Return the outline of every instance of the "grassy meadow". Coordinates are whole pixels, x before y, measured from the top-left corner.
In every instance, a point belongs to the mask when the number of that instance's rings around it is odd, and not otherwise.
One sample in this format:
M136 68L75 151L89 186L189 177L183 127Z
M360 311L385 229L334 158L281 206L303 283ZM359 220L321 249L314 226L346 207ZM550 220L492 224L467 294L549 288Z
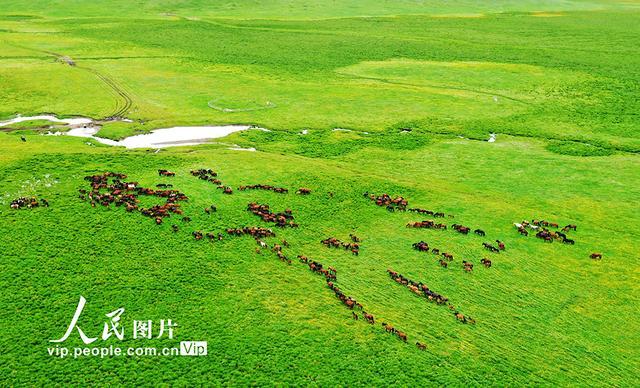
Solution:
M412 1L246 1L57 2L8 0L0 10L0 119L48 113L61 117L128 118L134 122L107 122L98 135L114 140L168 126L250 124L271 130L238 132L209 144L153 150L127 150L80 138L41 135L50 122L38 120L0 128L0 349L0 385L314 385L325 386L492 385L635 386L640 365L639 307L640 153L640 3L633 1ZM124 306L123 321L170 318L178 323L175 339L100 341L98 346L177 346L178 341L208 341L207 357L51 357L46 350L67 326L81 294L88 299L79 324L88 334L100 333L106 313ZM147 187L168 182L190 198L181 205L190 224L175 215L156 226L152 219L114 206L94 208L78 198L78 189L89 187L83 176L117 171ZM363 197L363 192L404 196L410 205L455 215L442 221L486 230L487 237L437 230L404 228L407 223L431 217L407 212L389 212ZM287 265L247 236L195 241L191 231L222 232L228 227L271 226L278 237L265 239L271 245L285 238L291 245L283 251L294 263ZM294 258L302 254L337 269L337 285L377 318L375 326L354 319L320 277ZM572 246L519 235L512 223L534 218L577 225ZM478 323L474 325L458 323L449 308L425 301L388 278L387 267L426 284ZM300 228L277 228L246 211L248 202L268 203L275 212L290 207ZM235 192L230 196L188 173L197 168L213 168ZM332 236L345 241L352 232L362 238L360 254L324 247L319 240ZM410 245L421 240L456 256L447 269L439 267L437 256L413 250ZM11 199L34 195L49 200L50 207L11 210ZM262 183L289 188L289 194L235 190L238 186ZM505 241L507 250L497 255L484 250L481 242ZM406 344L380 327L387 322L409 335ZM158 177L158 168L177 172L174 178ZM472 273L462 271L462 259L476 264ZM75 331L65 345L83 345ZM257 152L230 150L229 145L257 148ZM202 209L215 203L219 211L208 216ZM313 190L308 197L294 194L302 186ZM492 268L481 267L483 256L492 259ZM592 252L603 253L602 261L588 258ZM486 142L491 132L498 134L496 143ZM427 345L425 352L414 346L416 340Z

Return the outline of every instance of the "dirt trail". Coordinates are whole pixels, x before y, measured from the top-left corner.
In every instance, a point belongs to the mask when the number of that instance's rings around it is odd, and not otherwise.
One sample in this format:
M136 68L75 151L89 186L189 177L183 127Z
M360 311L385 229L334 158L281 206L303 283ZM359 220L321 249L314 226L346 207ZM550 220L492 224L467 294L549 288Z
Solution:
M116 109L110 116L110 118L125 118L127 113L133 105L133 100L117 83L107 76L101 73L96 70L91 68L77 66L80 68L88 71L92 73L97 77L116 93L117 95L121 97L121 101L116 103Z
M77 65L71 57L61 54L55 52L28 47L9 42L4 42L7 44L15 47L37 52L43 53L56 58L56 60L61 61L70 66L92 73L110 89L115 93L116 97L115 110L106 118L123 118L133 105L133 101L130 95L112 79L109 77L92 68Z

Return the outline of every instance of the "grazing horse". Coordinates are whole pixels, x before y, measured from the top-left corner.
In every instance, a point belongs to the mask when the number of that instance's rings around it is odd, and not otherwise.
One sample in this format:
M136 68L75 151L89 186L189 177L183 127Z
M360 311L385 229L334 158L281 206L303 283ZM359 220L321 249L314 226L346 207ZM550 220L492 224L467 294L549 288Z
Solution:
M492 264L491 260L484 258L482 260L481 258L481 262L486 268L490 268Z
M495 240L498 244L499 250L505 250L505 244L499 240Z
M363 313L365 318L369 324L373 324L375 323L374 316L371 314L364 312Z
M453 224L452 227L455 230L462 234L468 235L467 234L470 232L471 228L469 228L469 227L457 224Z
M311 190L307 188L300 188L295 192L298 194L303 195L307 195L311 193Z
M346 306L350 309L353 310L355 303L352 299L347 299L345 302Z
M467 318L461 313L457 311L455 311L454 314L457 320L464 323L467 323Z
M500 253L500 249L497 248L492 245L485 242L483 242L483 246L484 248L489 250L495 253Z
M357 321L359 318L357 314L358 313L356 313L352 311L352 318Z
M10 205L11 209L18 209L25 208L25 207L29 209L40 206L39 205L39 203L36 197L32 197L28 198L24 197L20 197L12 201ZM44 206L48 206L48 204ZM43 204L45 203L44 201Z
M427 252L429 249L428 243L424 242L425 241L422 241L412 244L413 248L419 251L422 251Z
M485 236L486 234L483 230L479 229L474 230L474 232L476 235L482 236Z
M164 169L161 169L157 171L160 177L161 176L171 177L175 176L175 173Z
M371 200L374 201L377 206L383 206L387 208L387 210L392 212L396 210L405 211L408 205L408 201L402 197L397 197L393 198L389 195L385 193L381 195L377 196L373 194L365 193L365 197L367 197Z
M448 267L448 263L445 261L441 259L439 261L440 266L444 268L447 268Z
M420 350L425 351L426 349L426 345L424 343L416 342L416 345Z
M602 254L600 253L592 253L590 256L590 258L595 260L598 259L596 260L602 259Z

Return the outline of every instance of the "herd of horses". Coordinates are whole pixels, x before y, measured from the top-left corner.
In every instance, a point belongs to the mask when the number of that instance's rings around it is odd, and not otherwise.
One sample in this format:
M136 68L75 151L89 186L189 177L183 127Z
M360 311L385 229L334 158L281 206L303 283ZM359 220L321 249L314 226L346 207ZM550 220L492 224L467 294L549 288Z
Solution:
M325 268L322 264L303 255L298 255L298 258L301 263L307 264L309 268L312 272L317 273L323 275L328 282L335 281L337 280L337 270L333 267L329 266Z
M453 255L447 252L442 252L437 248L431 248L427 242L422 240L412 244L413 248L421 252L427 252L431 251L434 255L438 256L442 255L443 259L439 259L440 266L444 268L448 268L448 262L453 261L454 257Z
M442 212L438 212L425 209L417 208L411 208L407 210L410 212L415 212L420 214L424 214L433 216L435 218L444 218L446 213ZM449 218L454 218L454 216L452 215L448 215Z
M365 312L363 305L354 298L343 293L343 291L330 280L327 280L327 285L334 293L334 294L341 302L345 306L352 311L352 318L358 322L359 319L361 315L365 321L371 325L375 324L375 318L372 314ZM357 313L359 310L360 314Z
M555 240L560 241L563 243L571 245L575 245L575 240L568 238L565 232L569 232L570 230L577 231L577 226L573 224L569 224L558 230L559 226L558 223L545 221L546 220L537 220L535 219L530 221L524 220L520 223L514 223L514 226L522 236L529 236L529 230L535 233L535 237L551 243ZM555 231L550 230L549 228L555 228Z
M474 324L477 322L472 317L466 316L458 311L455 306L449 303L449 299L429 289L427 285L421 282L416 282L406 277L391 269L387 269L387 272L392 280L399 284L403 285L416 295L426 298L429 302L434 302L438 305L447 305L450 311L451 310L458 321L466 324L469 323ZM406 341L406 337L402 339Z
M419 296L424 296L430 301L434 302L439 305L445 305L449 299L429 289L427 285L419 281L419 283L407 278L395 271L391 269L387 269L387 272L391 278L397 283L405 286L415 294Z
M11 201L10 206L11 209L31 209L37 207L41 205L45 207L49 206L49 201L43 198L39 200L34 196L30 197L20 197L15 199Z
M288 193L288 189L280 187L276 187L271 185L259 184L253 184L255 185L251 185L239 186L238 189L239 191L254 190L261 190L272 191L276 193L280 193L284 194Z
M558 223L534 219L530 221L524 220L522 222L513 224L519 233L525 237L529 235L529 230L535 233L535 237L551 244L554 241L559 241L565 244L571 245L575 245L575 240L568 238L566 233L570 231L577 231L577 225L573 224L568 224L561 228L560 228ZM602 259L602 253L594 252L589 255L590 259L598 260ZM557 230L548 229L553 228Z
M447 230L447 225L443 223L437 223L433 220L424 220L422 221L410 222L405 226L408 228L421 228L432 229Z
M412 244L413 249L423 252L427 252L431 251L434 255L443 256L438 261L441 267L448 268L449 262L453 261L453 255L447 252L442 252L437 248L431 248L427 242L422 240ZM433 220L422 220L424 221L409 222L405 227L412 228L421 228L447 230L448 226L442 223L437 223ZM482 244L485 249L495 253L505 250L505 244L499 240L495 240L498 245L497 247L491 244L485 242ZM451 225L451 229L456 231L464 235L468 235L471 230L470 227L458 224ZM473 263L467 261L463 261L462 269L467 272L471 272L473 269ZM490 268L492 264L491 260L483 257L480 261L485 267ZM486 236L486 232L480 229L475 229L474 234L481 236ZM440 214L444 217L444 212ZM408 209L412 211L417 209Z
M405 211L408 205L408 200L400 196L393 198L388 194L384 193L378 196L365 192L363 196L375 202L376 205L386 207L387 210L392 211L398 210Z
M138 212L143 215L154 219L156 224L162 224L164 218L168 217L172 214L183 214L179 202L189 200L186 195L176 190L156 190L140 186L137 182L127 182L123 180L128 177L124 174L108 172L102 174L86 176L83 179L90 182L90 190L79 189L79 198L83 200L88 200L93 208L98 204L107 207L113 204L118 207L124 206L127 212ZM165 203L161 205L154 205L147 208L139 206L140 201L139 196L153 196L165 199ZM165 170L159 170L159 174L163 176L172 176L176 174Z
M263 221L275 223L279 227L290 227L295 228L299 226L294 221L294 217L291 209L287 209L283 212L274 213L270 210L269 205L265 204L249 203L247 206L247 210L261 218Z
M202 180L210 182L216 185L218 185L223 184L221 180L217 178L219 174L215 171L211 169L198 169L196 170L191 170L190 173L193 176L197 177Z
M79 198L95 205L124 207L127 212L137 212L154 220L156 224L162 224L164 219L173 215L183 215L180 203L189 199L185 194L173 189L171 184L163 183L157 184L155 189L144 187L135 182L126 181L127 175L111 172L83 177L90 185L89 191L81 188ZM376 320L373 314L366 312L362 304L351 296L345 294L336 284L338 271L333 267L325 265L304 255L297 255L298 261L307 266L309 270L323 276L327 285L344 306L351 310L353 320L362 320L373 325ZM267 249L274 253L282 262L293 264L284 252L291 247L286 240L271 246L264 241L268 238L275 238L276 234L272 229L258 226L246 226L224 229L228 236L251 236L259 246L255 251L260 254L262 249ZM475 320L461 313L442 295L431 290L426 284L409 279L389 268L387 272L395 282L404 286L414 294L438 305L447 305L457 320L463 323L475 324ZM567 244L575 244L565 233L577 230L577 226L571 224L559 229L558 224L542 220L532 220L514 224L521 234L528 235L529 231L535 232L536 236L547 241L559 240ZM363 196L390 211L406 211L430 215L434 218L455 218L444 213L417 208L408 208L408 201L404 197L385 194L377 195L366 192ZM252 202L247 205L247 210L267 223L272 223L281 228L299 226L294 222L293 210L287 209L282 212L272 212L269 205ZM447 230L452 229L466 236L473 228L459 224L447 225L432 219L408 223L406 227ZM321 240L322 244L328 247L343 248L355 255L359 254L361 238L351 233L347 242L331 237ZM228 194L232 193L231 187L222 185L217 172L210 169L191 170L191 175L216 185ZM430 252L438 256L440 265L446 268L453 259L453 255L431 247L424 241L413 243L413 248L422 252ZM48 206L48 202L44 199L20 197L11 203L11 208L15 209ZM238 191L253 190L267 190L287 195L289 189L268 185L259 184L238 186ZM224 239L223 234L195 230L190 233L195 240L208 239L214 241ZM163 204L144 207L140 204L140 196L153 196L164 200ZM395 335L405 343L409 336L389 324L381 323L384 330ZM484 242L483 247L492 252L499 253L505 250L505 243L495 239L497 246ZM162 169L157 171L160 177L174 177L177 173ZM466 272L473 271L473 262L464 260L461 265ZM492 261L483 257L479 262L487 268L492 267ZM311 195L311 189L301 188L295 192L301 195ZM487 235L484 230L474 228L473 233L483 237ZM176 223L170 226L176 234L181 229ZM593 259L602 259L602 254L594 253L589 256ZM427 349L424 343L416 342L416 346L421 350ZM218 209L213 205L204 210L209 213ZM191 218L184 216L181 221L190 222Z
M360 239L356 236L354 234L350 234L351 242L344 242L333 237L331 237L321 240L322 244L328 247L334 247L339 248L341 247L347 250L351 251L351 253L357 256L359 254L360 244L359 246Z
M275 233L270 229L261 227L251 226L253 227L231 228L227 228L226 233L233 236L249 235L257 239L271 237L275 237Z
M217 172L211 169L198 169L196 170L191 170L190 173L193 176L197 177L202 180L204 180L216 185L217 189L223 190L223 193L228 195L233 194L233 189L229 186L225 186L219 178ZM167 171L165 170L158 170L161 171ZM174 176L175 175L169 175Z

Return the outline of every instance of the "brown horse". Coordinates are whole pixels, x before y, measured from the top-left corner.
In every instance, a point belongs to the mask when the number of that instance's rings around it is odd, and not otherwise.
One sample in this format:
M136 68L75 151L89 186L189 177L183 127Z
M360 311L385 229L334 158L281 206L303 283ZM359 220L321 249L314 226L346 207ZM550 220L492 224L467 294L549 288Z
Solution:
M171 177L175 176L175 173L173 172L167 171L169 170L159 169L158 172L159 176L164 176Z
M373 324L375 323L374 316L371 314L364 312L363 313L364 317L367 321L368 323Z

